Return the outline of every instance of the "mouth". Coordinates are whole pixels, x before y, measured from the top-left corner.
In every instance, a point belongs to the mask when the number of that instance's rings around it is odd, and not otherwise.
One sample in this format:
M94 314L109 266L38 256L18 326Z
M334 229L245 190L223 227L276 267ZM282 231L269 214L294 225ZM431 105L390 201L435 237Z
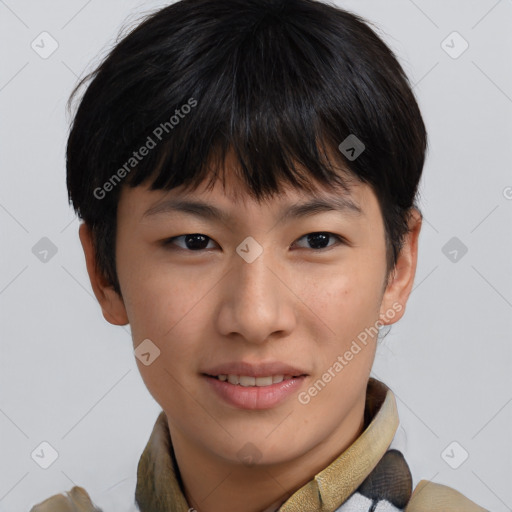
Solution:
M216 379L222 382L228 382L229 384L238 385L244 387L268 387L281 382L306 376L306 374L290 375L284 375L282 374L257 377L245 375L225 374L212 375L208 374L202 374L208 377Z
M279 406L289 400L304 386L309 375L303 367L292 365L278 360L253 362L239 361L225 362L209 368L200 368L200 374L211 391L225 404L241 409L257 410L268 409Z
M298 393L305 383L308 376L304 374L293 375L289 374L261 375L257 377L253 376L232 374L217 374L203 373L201 374L209 388L223 403L239 409L256 410L272 409L289 400Z

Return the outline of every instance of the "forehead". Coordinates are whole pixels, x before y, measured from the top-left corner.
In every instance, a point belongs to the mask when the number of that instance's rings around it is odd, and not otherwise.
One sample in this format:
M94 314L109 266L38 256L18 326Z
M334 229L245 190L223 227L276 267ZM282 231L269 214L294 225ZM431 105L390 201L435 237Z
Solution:
M189 214L209 220L230 223L242 217L260 219L268 215L280 217L282 221L295 218L303 218L318 213L331 211L338 212L353 220L369 220L375 213L379 213L378 203L371 187L363 183L350 172L339 170L342 174L344 187L336 183L325 185L308 176L307 189L293 183L281 181L276 190L259 197L249 187L242 177L236 160L231 152L226 155L222 166L217 168L195 187L182 185L169 190L151 190L149 182L133 188L122 186L117 215L133 217L139 222L147 223L165 218L174 213Z
M300 190L288 184L283 186L280 192L261 200L256 200L242 183L232 181L223 185L218 179L210 188L204 183L192 190L180 186L170 190L152 190L147 186L140 186L123 190L118 209L118 221L128 220L130 224L162 223L174 216L188 216L229 226L258 222L268 217L273 226L277 223L284 224L289 221L305 219L314 215L329 212L336 214L338 218L354 223L381 224L380 209L375 195L369 186L360 182L352 184L348 190L317 187L312 191Z

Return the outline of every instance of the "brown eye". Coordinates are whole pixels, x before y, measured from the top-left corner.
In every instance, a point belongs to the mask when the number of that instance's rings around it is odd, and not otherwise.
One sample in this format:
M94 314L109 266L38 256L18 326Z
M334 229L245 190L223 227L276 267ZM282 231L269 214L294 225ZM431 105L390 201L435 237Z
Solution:
M208 242L212 240L211 238L205 235L198 233L193 234L189 234L173 237L168 239L164 241L164 246L177 245L180 250L181 249L195 252L207 249ZM180 244L176 243L180 240Z
M297 240L301 240L305 239L308 244L310 244L310 247L304 247L319 251L331 247L340 243L344 243L344 239L338 235L332 233L326 232L314 232L305 235ZM329 240L334 238L337 243L329 244Z

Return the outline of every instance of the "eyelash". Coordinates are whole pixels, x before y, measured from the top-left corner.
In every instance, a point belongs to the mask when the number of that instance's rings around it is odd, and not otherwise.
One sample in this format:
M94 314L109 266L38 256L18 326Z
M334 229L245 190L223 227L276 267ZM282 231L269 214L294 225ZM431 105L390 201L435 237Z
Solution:
M327 235L334 238L338 241L334 244L320 249L316 249L310 248L314 252L324 252L329 250L339 245L346 245L349 243L342 237L334 233L322 231L315 232L307 233L296 240L301 240L309 235L315 235L320 234ZM192 233L173 237L164 240L163 243L164 247L170 247L176 239L183 238L189 236L202 236L211 241L214 241L211 238L201 233ZM174 248L173 246L172 250L182 250L187 252L196 253L200 253L206 251L207 249L190 250L186 248L180 247Z

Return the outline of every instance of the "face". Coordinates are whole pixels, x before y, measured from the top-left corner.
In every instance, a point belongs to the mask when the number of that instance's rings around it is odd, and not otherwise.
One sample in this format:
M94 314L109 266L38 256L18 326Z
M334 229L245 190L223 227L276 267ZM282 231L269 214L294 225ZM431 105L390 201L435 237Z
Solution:
M135 350L147 354L136 361L146 386L167 415L173 440L180 439L220 460L238 462L248 457L260 463L277 464L295 459L329 440L341 440L344 433L361 427L366 386L375 354L378 326L395 322L402 316L415 272L415 238L405 247L396 279L386 287L386 258L384 224L375 194L367 185L353 183L351 192L333 193L320 188L314 195L287 188L283 194L258 205L247 196L230 194L243 186L229 172L226 189L218 181L213 189L151 191L144 187L124 188L118 208L116 262L122 298L107 288L94 287L106 318L113 323L130 323ZM328 202L338 199L338 209L297 207L316 199ZM207 207L184 207L184 201L203 203Z

